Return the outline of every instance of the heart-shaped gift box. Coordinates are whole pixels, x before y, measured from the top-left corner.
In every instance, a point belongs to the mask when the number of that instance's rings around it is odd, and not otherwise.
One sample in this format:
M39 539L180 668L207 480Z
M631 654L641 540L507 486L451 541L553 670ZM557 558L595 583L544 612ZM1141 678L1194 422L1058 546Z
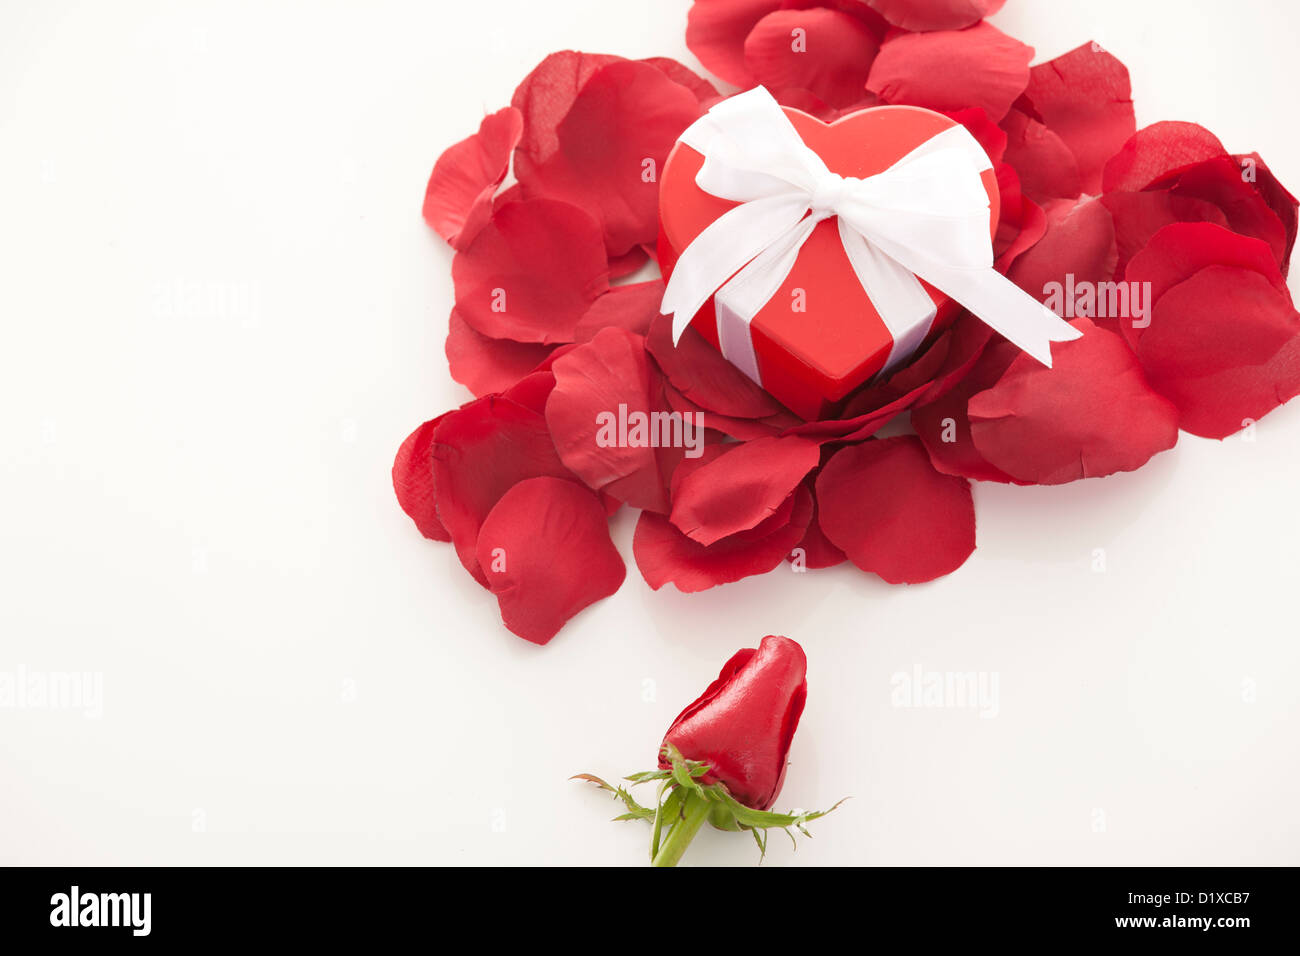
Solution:
M894 354L895 338L855 275L833 217L817 223L781 287L749 324L762 387L794 412L810 420L830 414L847 394L905 356ZM910 106L881 106L855 112L828 124L794 108L782 108L797 133L834 174L862 179L879 174L940 133L959 124L938 112ZM666 279L683 250L710 224L738 204L703 191L696 182L704 157L685 142L677 142L666 161L660 181L658 258ZM953 319L961 308L943 293L921 281L936 310L928 330L928 341ZM720 341L712 299L697 312L690 325L717 349ZM995 172L989 168L980 174L990 206L990 237L995 232L999 214L999 190Z

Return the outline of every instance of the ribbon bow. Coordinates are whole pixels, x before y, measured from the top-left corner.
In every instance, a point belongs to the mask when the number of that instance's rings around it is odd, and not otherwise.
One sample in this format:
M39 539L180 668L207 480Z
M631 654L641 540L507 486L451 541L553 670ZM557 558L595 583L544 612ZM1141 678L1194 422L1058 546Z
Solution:
M905 360L927 335L936 309L917 277L930 283L1043 364L1051 367L1050 342L1074 340L1082 334L995 270L989 231L989 201L980 176L992 163L964 126L954 126L930 139L882 172L862 179L837 175L802 140L768 90L759 87L720 102L682 133L681 140L705 157L695 183L707 193L740 203L705 228L680 255L665 291L660 312L672 313L675 344L700 308L714 296L722 355L761 385L749 324L785 282L803 244L820 221L837 216L840 238L855 274L895 340L886 370Z

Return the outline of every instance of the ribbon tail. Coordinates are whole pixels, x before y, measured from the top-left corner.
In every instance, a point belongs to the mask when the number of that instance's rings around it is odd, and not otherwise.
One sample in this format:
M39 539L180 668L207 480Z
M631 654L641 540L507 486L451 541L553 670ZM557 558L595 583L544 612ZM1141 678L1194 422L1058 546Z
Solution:
M921 275L973 313L983 322L1048 368L1052 367L1051 343L1071 341L1079 338L1084 334L994 269L956 269L948 267L928 267Z

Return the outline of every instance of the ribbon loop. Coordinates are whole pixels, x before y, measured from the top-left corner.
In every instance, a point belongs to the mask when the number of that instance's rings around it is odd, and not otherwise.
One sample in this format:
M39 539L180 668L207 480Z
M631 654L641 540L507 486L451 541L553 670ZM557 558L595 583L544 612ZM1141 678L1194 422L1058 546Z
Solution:
M705 157L695 183L707 193L740 203L701 232L681 254L665 291L660 312L672 314L675 343L705 302L713 296L723 354L761 386L750 330L751 321L779 289L793 267L801 247L821 220L838 216L840 238L856 275L895 340L885 370L903 362L927 335L936 310L917 278L930 283L1049 368L1052 342L1075 340L1081 333L993 269L992 245L988 234L989 200L980 175L992 166L980 146L963 126L954 126L928 140L881 173L862 179L837 175L803 141L769 91L758 87L720 102L684 132L680 139Z

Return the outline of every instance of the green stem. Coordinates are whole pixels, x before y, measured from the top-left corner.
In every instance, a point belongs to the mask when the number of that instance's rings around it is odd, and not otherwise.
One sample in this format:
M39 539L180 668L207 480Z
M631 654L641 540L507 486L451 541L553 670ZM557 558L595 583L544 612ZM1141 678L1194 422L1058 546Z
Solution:
M703 795L693 791L687 794L681 809L682 817L673 827L650 864L654 867L673 867L679 862L686 849L708 817L711 809L710 803Z

